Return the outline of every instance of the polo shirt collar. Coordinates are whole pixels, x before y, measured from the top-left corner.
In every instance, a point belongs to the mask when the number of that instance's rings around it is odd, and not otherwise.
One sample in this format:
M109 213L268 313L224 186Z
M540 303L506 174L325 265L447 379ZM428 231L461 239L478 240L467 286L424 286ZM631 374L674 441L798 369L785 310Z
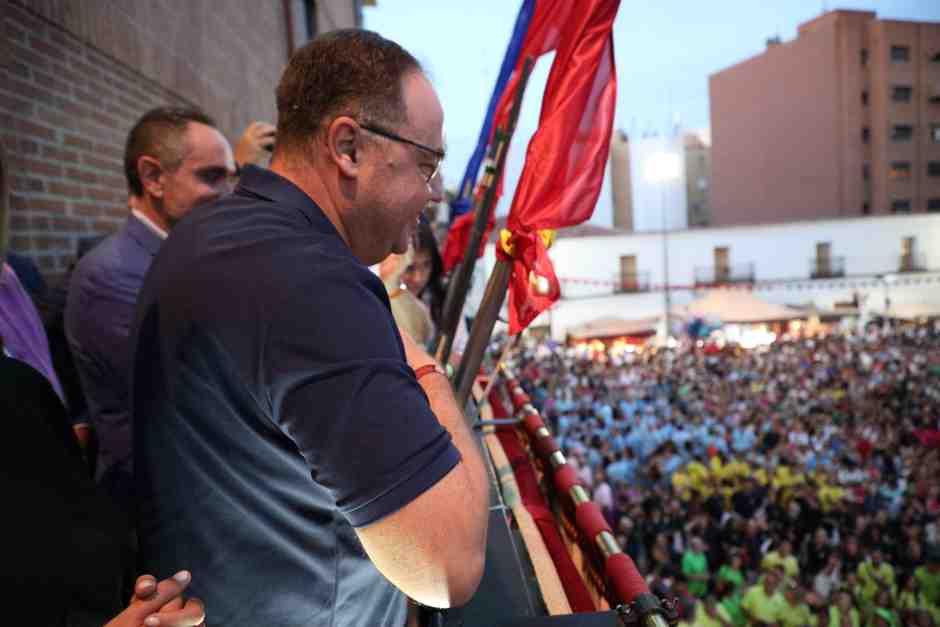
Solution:
M253 195L297 210L303 214L313 226L326 227L339 236L338 232L319 206L302 190L289 180L267 169L250 164L243 167L239 182L233 193L244 195Z

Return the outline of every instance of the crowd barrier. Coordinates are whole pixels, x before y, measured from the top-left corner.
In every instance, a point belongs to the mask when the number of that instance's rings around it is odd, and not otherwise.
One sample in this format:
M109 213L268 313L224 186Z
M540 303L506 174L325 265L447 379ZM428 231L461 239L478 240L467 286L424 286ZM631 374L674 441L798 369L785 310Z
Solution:
M492 389L488 398L495 418L517 417L516 426L502 426L496 429L496 434L512 467L522 501L534 520L557 571L573 612L582 612L630 604L642 595L649 595L649 589L630 558L619 546L608 523L579 480L576 471L567 461L555 439L519 383L510 367L500 365L502 382ZM542 492L542 484L560 507L561 527L586 558L580 572L562 537L555 514ZM592 596L588 584L600 593L602 600L598 603ZM504 397L511 402L512 410L504 406ZM546 480L540 485L539 474Z

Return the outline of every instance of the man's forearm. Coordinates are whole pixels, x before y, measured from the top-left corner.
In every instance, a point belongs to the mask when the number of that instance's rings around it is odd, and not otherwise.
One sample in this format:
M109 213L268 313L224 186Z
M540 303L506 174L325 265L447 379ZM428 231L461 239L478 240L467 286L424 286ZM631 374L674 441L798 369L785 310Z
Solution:
M454 444L462 456L463 471L466 475L467 487L471 490L474 507L473 515L480 517L484 543L485 542L486 520L489 493L487 479L482 457L477 441L466 422L463 413L457 405L450 382L442 374L434 373L422 377L419 383L427 395L433 412L441 424L451 435Z

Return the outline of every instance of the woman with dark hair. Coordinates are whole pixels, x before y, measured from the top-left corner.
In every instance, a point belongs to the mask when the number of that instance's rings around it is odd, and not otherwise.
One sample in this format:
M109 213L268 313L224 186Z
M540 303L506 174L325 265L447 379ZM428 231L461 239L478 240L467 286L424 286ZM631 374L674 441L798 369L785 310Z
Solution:
M431 318L436 328L440 328L445 291L443 285L443 264L433 232L428 222L422 218L419 222L416 234L413 258L404 270L401 276L401 280L410 292L425 303L429 307Z

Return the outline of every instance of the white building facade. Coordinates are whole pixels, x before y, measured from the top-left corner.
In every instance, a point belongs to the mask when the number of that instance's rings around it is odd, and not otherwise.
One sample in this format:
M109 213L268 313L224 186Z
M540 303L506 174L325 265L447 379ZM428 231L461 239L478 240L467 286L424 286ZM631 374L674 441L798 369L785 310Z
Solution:
M585 237L559 237L549 252L562 283L562 299L533 324L550 327L553 338L564 339L569 328L602 318L637 319L662 316L665 310L664 286L667 272L672 306L682 305L700 297L705 289L746 288L767 302L798 306L814 305L824 310L857 298L864 311L875 312L908 305L922 305L940 310L940 213L799 222L774 225L695 229L669 232L624 234L613 231L608 235ZM486 268L493 268L493 245L486 252ZM668 270L664 265L664 250L668 247Z

